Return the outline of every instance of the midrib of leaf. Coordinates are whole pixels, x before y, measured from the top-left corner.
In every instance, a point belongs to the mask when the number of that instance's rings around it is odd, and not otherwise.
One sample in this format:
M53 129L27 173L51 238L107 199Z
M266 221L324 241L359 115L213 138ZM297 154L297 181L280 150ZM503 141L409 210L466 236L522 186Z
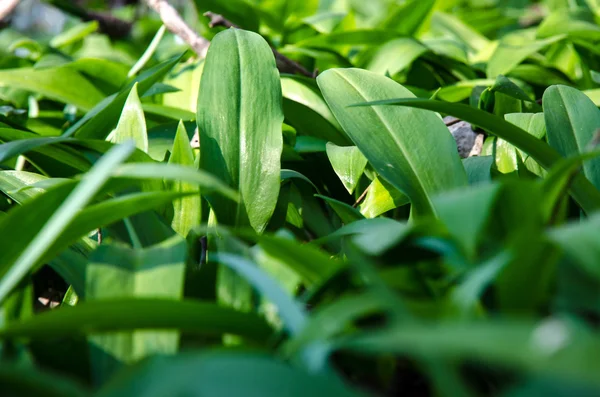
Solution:
M397 145L402 153L403 153L404 157L410 166L410 172L414 180L416 180L419 189L423 194L426 199L430 209L435 213L435 210L432 203L430 198L424 188L422 183L415 173L414 170L414 165L410 156L406 155L410 152L406 152L405 148L393 133L391 133L392 130L386 120L382 116L380 111L374 106L368 107L375 113L382 122L392 137L393 140ZM334 72L349 84L365 101L368 101L364 94L343 75L336 71Z
M574 139L576 143L576 150L577 148L579 153L584 148L585 144L584 145L579 141L574 122L573 121L572 115L569 111L569 106L561 106L561 110L565 113L569 121L569 125L571 128ZM569 101L563 96L563 91L558 87L558 93L560 97L562 103L565 104ZM564 156L568 156L567 152Z
M237 53L238 71L239 69L238 78L239 95L236 99L238 112L238 126L240 134L238 141L238 168L237 172L238 174L237 189L240 195L240 201L236 207L236 225L240 224L240 212L243 206L245 206L245 199L243 190L241 189L242 185L242 142L246 141L245 137L246 131L243 127L244 117L244 112L242 108L243 100L243 90L242 67L242 56L238 38L238 32L234 29L234 36Z

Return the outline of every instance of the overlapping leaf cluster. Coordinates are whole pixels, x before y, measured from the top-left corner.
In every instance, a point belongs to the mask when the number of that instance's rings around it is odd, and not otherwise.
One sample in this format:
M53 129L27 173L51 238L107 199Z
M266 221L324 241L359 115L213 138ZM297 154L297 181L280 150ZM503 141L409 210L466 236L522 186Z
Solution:
M184 18L212 43L205 59L198 59L150 16L135 20L129 38L112 42L94 21L83 23L73 16L57 38L27 36L8 27L0 32L0 382L2 391L17 396L185 396L534 395L593 395L600 391L600 240L600 152L597 148L600 125L600 3L596 1L324 0L186 1ZM58 308L34 314L32 300L40 297L31 276L49 266L70 286ZM484 140L480 155L462 159L443 115L466 121ZM281 72L271 49L315 72L316 78ZM210 30L202 12L218 12L240 28ZM200 147L189 145L196 131ZM64 1L51 2L71 12Z

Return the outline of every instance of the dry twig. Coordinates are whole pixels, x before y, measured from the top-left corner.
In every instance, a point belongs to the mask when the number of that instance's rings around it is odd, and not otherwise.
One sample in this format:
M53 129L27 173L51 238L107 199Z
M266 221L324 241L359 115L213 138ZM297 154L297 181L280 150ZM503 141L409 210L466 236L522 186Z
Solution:
M14 11L18 4L19 4L20 0L3 0L1 1L0 2L0 21L4 20L6 18Z
M174 8L165 0L146 0L146 4L151 8L158 13L162 21L166 28L186 42L201 58L205 57L210 43L207 39L199 35L187 25L175 8Z

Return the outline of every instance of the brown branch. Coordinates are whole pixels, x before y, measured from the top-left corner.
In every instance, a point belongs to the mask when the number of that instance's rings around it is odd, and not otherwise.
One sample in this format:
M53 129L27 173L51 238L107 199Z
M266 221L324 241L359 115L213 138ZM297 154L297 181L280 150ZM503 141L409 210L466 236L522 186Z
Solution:
M210 43L207 39L199 35L187 25L175 8L174 8L165 0L146 0L146 4L156 12L158 13L163 23L167 29L179 37L189 45L201 58L205 57Z
M288 58L279 52L273 47L271 47L279 70L285 73L293 73L297 72L307 77L315 78L317 76L310 72L300 64ZM209 26L212 28L219 26L227 28L240 28L221 15L209 11L203 15L209 18Z
M363 192L353 205L353 208L356 208L363 200L366 196L371 186L370 184Z
M0 2L0 21L2 21L6 18L14 11L18 4L19 4L20 0L3 0L1 1Z

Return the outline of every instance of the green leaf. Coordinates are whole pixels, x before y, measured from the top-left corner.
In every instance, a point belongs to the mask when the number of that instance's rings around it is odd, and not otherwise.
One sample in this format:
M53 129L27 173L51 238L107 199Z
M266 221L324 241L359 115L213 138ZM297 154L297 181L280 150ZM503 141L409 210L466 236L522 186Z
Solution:
M329 109L318 88L314 80L296 76L289 76L285 75L281 77L281 83L283 95L283 108L286 120L291 125L301 134L316 137L340 145L349 145L351 142Z
M173 67L181 59L181 55L164 61L142 73L119 92L106 98L99 103L84 116L66 131L62 136L71 136L75 134L76 138L87 139L105 139L119 119L120 115L131 90L134 84L138 82L137 89L139 95L145 94L152 86L163 78Z
M71 104L81 109L86 111L91 109L104 98L104 95L93 86L89 81L76 71L68 67L56 67L58 68L40 69L25 68L0 70L0 87L6 87L17 88L37 93L47 97L67 104Z
M552 86L545 91L543 98L544 113L549 144L565 157L583 153L591 145L595 135L600 127L600 111L587 96L574 88L563 86ZM585 162L583 166L583 172L596 188L600 188L600 159L596 158Z
M438 359L469 359L502 365L505 368L550 376L557 379L568 379L585 382L596 386L600 384L597 374L600 369L600 365L594 358L594 352L600 349L600 339L593 333L586 331L558 318L550 318L542 322L514 322L494 320L483 322L453 322L423 325L409 325L405 324L386 330L357 337L342 346L363 352L374 352L417 355L427 354Z
M151 58L156 50L161 41L163 36L166 31L166 25L161 25L157 32L150 43L147 48L137 62L132 66L127 75L127 77L131 77L136 75L145 65Z
M500 75L504 75L508 73L528 57L550 45L564 39L564 36L555 36L549 38L527 43L522 42L520 38L513 40L506 39L502 40L496 50L493 54L487 65L486 74L488 78L494 78Z
M572 38L580 38L586 40L595 41L600 40L600 28L595 20L594 14L587 9L582 7L574 9L562 9L556 10L546 17L537 30L537 36L543 38L556 35L565 34Z
M100 244L90 257L86 273L85 302L132 298L157 298L178 300L182 298L183 292L187 245L183 238L177 235L159 244L143 249L132 249L128 247L110 244ZM178 351L178 333L170 331L137 331L106 335L91 335L89 339L92 346L91 360L94 378L101 383L108 378L119 368L153 354L172 354ZM101 354L94 353L97 347L101 350Z
M163 179L173 181L181 181L197 185L208 191L224 196L235 202L239 201L239 194L233 190L216 178L206 172L192 168L188 166L182 166L175 164L145 163L129 163L120 166L114 170L112 174L114 178L135 179Z
M304 283L311 286L327 278L337 271L342 265L339 261L335 260L319 249L310 245L302 244L290 239L266 235L262 235L258 237L258 244L265 253L285 265L301 277Z
M173 204L174 208L174 214L171 226L176 232L185 237L192 228L201 222L201 199L199 186L181 181L175 181L171 186L171 190L178 192L194 192L194 195L176 200ZM177 164L195 168L195 164L194 155L191 148L187 132L182 122L180 122L177 131L174 142L169 164Z
M366 197L359 207L362 214L367 218L374 218L386 212L409 203L410 201L407 196L399 191L386 181L377 177L376 177L369 186Z
M300 41L294 44L300 47L310 47L319 48L338 47L346 45L366 45L381 44L400 36L400 34L392 30L374 29L362 29L360 30L333 32L329 34L325 34L317 35Z
M134 141L137 148L145 152L148 152L148 138L146 128L146 124L140 100L139 100L137 92L137 83L135 83L128 96L115 131L112 135L111 142L116 143L122 143L130 140Z
M332 198L320 195L315 195L315 197L318 197L326 201L340 218L343 224L348 224L361 219L365 219L365 216L362 215L360 211L346 203L336 200Z
M365 68L379 74L383 74L387 73L393 76L407 68L417 59L429 50L417 41L410 38L400 38L388 42L379 48L375 53Z
M334 239L349 237L354 244L364 252L373 256L380 255L400 242L407 236L411 229L408 225L388 218L376 218L372 219L367 219L354 222L339 229L325 238L315 241L318 242Z
M278 315L282 318L285 328L292 334L296 334L304 327L307 315L303 307L284 291L281 286L254 263L240 256L218 252L211 255L211 260L225 265L233 270L237 273L253 286L257 291L276 306L278 310Z
M392 80L368 71L353 69L330 69L319 76L317 80L327 102L346 132L380 175L411 199L412 207L416 215L425 215L436 212L430 200L430 195L464 185L467 181L465 172L456 150L456 143L441 119L435 115L426 112L397 108L382 108L374 107L348 108L353 104L375 100L384 97L413 97L412 93ZM427 142L437 142L433 147Z
M67 46L72 44L81 40L90 34L96 32L99 27L98 21L92 21L84 23L80 23L67 30L52 38L49 43L51 47L57 48Z
M351 194L353 193L363 173L368 161L356 146L342 147L329 142L328 141L326 148L327 155L334 170L340 179L347 191Z
M0 338L22 338L43 339L106 332L152 329L172 329L192 333L208 335L220 335L224 333L236 334L264 343L271 333L270 327L254 314L240 312L213 304L194 301L179 301L164 299L138 298L136 299L121 299L79 303L74 307L68 307L39 314L26 321L11 324L0 330Z
M54 241L45 250L42 257L34 264L43 263L53 260L57 254L91 231L99 227L107 226L126 217L158 207L181 197L181 193L165 192L131 194L102 202L88 207L79 212L75 213L76 217L60 235L46 235ZM0 232L12 235L13 239L6 239L0 240L0 258L3 265L0 270L3 275L10 271L10 267L27 248L38 232L67 198L75 184L64 184L51 189L46 193L37 195L24 203L8 212L0 221ZM67 273L76 278L68 280L74 285L83 285L84 280L80 278L84 273L70 271ZM24 223L29 225L28 229L21 227Z
M232 396L261 397L279 395L285 390L286 397L302 397L308 395L319 397L335 396L342 397L364 397L364 394L353 391L330 376L312 374L302 371L264 354L245 352L222 351L197 354L182 354L175 357L157 357L141 363L107 386L96 396L101 397L116 397L120 396L141 397L152 397L185 395L189 397L216 396Z
M600 269L597 265L600 258L600 246L597 240L597 232L600 225L600 214L596 213L585 220L581 222L573 223L557 228L552 229L547 232L549 238L556 244L566 251L569 256L576 260L580 268L584 270L586 275L600 281Z
M491 181L491 168L494 163L494 156L474 156L462 160L465 168L470 185L473 185L481 183L486 183Z
M463 104L454 104L437 101L407 98L400 98L393 100L385 100L362 104L371 106L378 105L390 105L414 107L449 114L480 127L501 138L527 153L543 167L548 169L561 160L561 155L551 147L533 136L499 117ZM588 214L600 207L600 193L589 181L584 178L577 177L573 182L571 193L574 198Z
M241 200L239 204L222 201L209 194L205 195L220 223L240 226L250 225L258 232L263 232L275 209L280 185L280 161L283 145L281 128L283 119L281 86L272 51L264 39L255 33L236 29L230 29L216 35L208 51L202 78L202 88L199 95L197 120L202 144L200 160L201 168L213 174L230 186L240 192Z
M439 219L444 223L450 234L462 247L467 258L472 261L476 258L478 244L483 233L483 229L495 204L495 200L499 191L499 185L495 184L484 184L477 186L445 193L434 198L434 202L438 213Z
M394 29L400 33L407 36L415 36L422 26L428 22L433 8L435 7L436 0L412 0L400 4L397 6L392 8L392 12L388 15L382 23L383 28Z
M4 275L0 281L0 301L4 300L8 294L29 271L35 266L49 248L67 228L82 208L86 206L93 197L109 178L113 167L126 160L133 150L133 145L124 144L116 147L99 160L93 168L83 177L82 181L56 210L39 231L35 237L22 252Z

